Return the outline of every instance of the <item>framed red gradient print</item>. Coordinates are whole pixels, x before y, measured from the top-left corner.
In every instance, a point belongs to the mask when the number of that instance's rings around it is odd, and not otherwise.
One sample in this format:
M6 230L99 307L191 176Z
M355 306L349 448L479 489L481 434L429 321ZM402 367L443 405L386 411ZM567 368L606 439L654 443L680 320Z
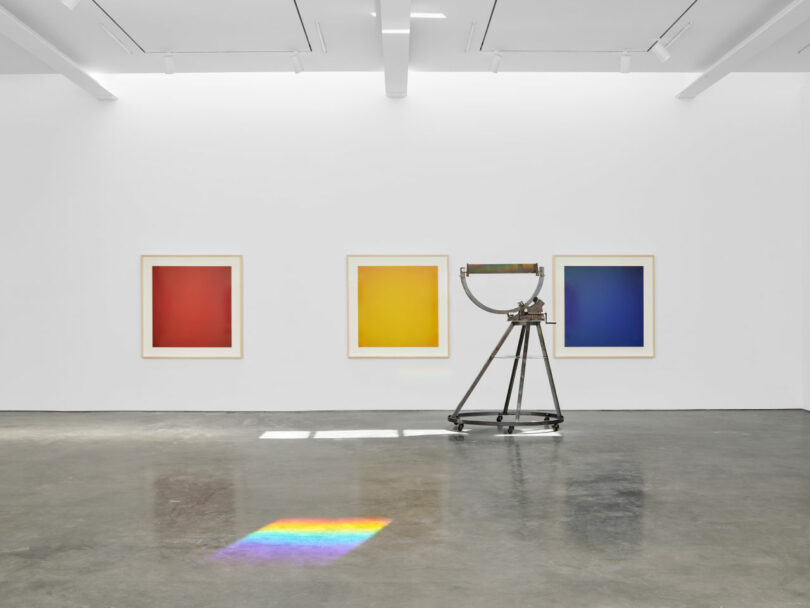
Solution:
M171 255L167 256L145 255L141 259L142 307L142 357L148 358L242 358L242 256Z

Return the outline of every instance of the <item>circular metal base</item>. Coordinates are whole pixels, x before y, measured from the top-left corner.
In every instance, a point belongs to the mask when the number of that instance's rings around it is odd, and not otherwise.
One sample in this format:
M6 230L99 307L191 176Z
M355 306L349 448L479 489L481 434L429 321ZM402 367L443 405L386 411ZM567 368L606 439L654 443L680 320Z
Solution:
M510 433L517 427L537 426L550 427L555 431L559 429L559 425L563 423L564 417L553 412L529 411L521 411L520 420L515 420L515 413L509 412L504 415L502 411L473 411L460 413L456 416L448 415L448 421L454 424L460 431L466 424L487 426L508 427ZM479 417L493 417L495 420L480 420ZM509 418L504 420L504 416Z

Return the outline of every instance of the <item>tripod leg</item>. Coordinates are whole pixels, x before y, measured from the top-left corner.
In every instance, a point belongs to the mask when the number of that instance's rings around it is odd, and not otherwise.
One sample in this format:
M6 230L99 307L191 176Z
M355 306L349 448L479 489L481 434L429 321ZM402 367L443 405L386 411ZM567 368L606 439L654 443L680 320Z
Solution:
M527 331L527 326L523 324L521 331L517 347L509 384L502 415L503 416L507 414L512 392L522 346L523 342L526 337Z
M519 422L522 405L523 392L527 359L527 356L529 337L528 329L523 344L523 350L521 359L521 373L520 377L517 402L516 409L515 422ZM510 427L510 433L514 428L515 427Z
M507 329L497 344L495 348L476 377L472 384L451 416L447 417L451 422L455 422L454 418L456 418L459 413L492 362L514 327L514 324L510 323Z
M556 411L558 417L562 418L561 410L559 404L557 393L553 377L549 359L542 331L539 322L537 325L537 330L540 341L542 352L553 400Z

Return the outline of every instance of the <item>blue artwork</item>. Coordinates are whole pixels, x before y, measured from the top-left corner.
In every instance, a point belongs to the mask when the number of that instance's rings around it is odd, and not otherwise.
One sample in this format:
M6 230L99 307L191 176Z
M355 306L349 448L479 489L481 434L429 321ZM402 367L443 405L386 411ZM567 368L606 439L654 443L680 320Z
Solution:
M565 314L564 343L566 347L644 347L644 268L640 266L565 266Z

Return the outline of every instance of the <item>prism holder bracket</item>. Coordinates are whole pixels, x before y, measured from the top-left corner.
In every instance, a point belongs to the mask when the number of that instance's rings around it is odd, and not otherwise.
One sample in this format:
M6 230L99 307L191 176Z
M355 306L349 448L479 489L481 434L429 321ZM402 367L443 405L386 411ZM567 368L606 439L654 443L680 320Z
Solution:
M544 283L544 268L536 264L469 264L459 270L463 289L472 302L484 311L496 314L506 314L508 327L453 413L447 417L459 432L464 429L464 424L508 427L507 432L511 434L519 426L542 426L557 431L564 420L560 407L541 324L552 324L543 309L545 303L538 297ZM520 326L520 335L514 357L506 357L513 359L512 369L504 405L501 410L461 412L468 399L516 326ZM519 302L516 307L509 309L498 309L487 306L474 296L469 287L467 277L477 274L535 274L538 278L537 286L527 302ZM555 411L522 410L524 385L528 354L528 343L532 328L536 328ZM517 398L514 411L509 411L518 365L520 363L520 375Z

